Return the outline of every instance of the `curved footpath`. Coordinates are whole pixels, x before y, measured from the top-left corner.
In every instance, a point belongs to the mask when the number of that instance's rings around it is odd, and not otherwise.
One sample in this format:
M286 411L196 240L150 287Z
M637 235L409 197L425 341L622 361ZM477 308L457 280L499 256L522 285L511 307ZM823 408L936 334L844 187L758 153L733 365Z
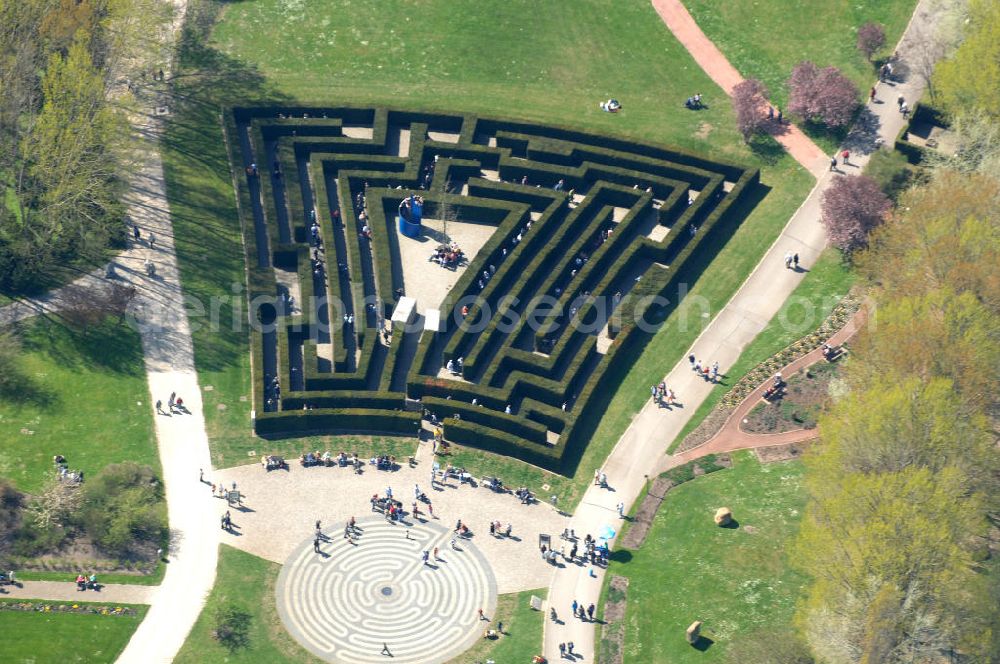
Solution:
M814 263L827 243L820 219L820 198L833 179L845 173L827 171L829 157L824 155L824 165L814 164L812 155L784 142L794 157L818 177L818 183L732 299L711 321L688 352L705 361L718 361L722 367L732 366L743 350L769 322L806 273L785 269L783 257L788 252L797 252L805 269ZM595 533L607 523L618 529L619 523L616 507L619 501L631 506L640 493L652 468L667 469L690 460L682 455L671 456L662 461L666 447L675 438L714 386L693 374L685 358L664 377L665 382L678 396L682 407L667 410L648 402L624 433L603 466L611 489L591 485L579 504L569 526L578 534ZM605 571L598 567L591 570L571 565L555 570L549 589L549 606L554 607L563 623L557 624L545 619L544 654L552 662L560 661L558 644L573 641L577 664L595 661L595 624L570 618L570 607L574 600L586 605L598 602ZM899 83L877 83L877 97L888 103L867 104L844 144L852 153L852 165L844 168L849 173L859 173L876 147L876 136L891 146L904 122L891 100L900 93L912 104L922 96L923 82L916 78ZM702 68L728 92L740 76L697 26L678 0L653 0L653 5ZM909 38L918 31L926 32L936 23L929 13L930 0L921 0L899 44L899 57L906 62ZM777 140L797 135L789 131ZM696 450L707 454L707 447Z
M674 36L686 49L705 72L727 95L731 95L734 87L744 79L700 28L680 0L652 0L652 5ZM779 131L771 131L774 137L797 162L817 177L828 167L829 157L795 125L789 123L774 128Z
M181 286L158 141L163 125L153 113L133 119L132 129L149 141L142 149L143 162L134 175L126 199L129 217L141 228L143 241L133 245L114 259L118 281L136 286L137 293L132 314L141 336L150 395L149 409L154 418L169 517L170 545L166 555L168 567L162 585L153 587L107 585L103 591L78 593L72 583L28 581L8 594L13 597L149 603L150 609L117 661L127 663L171 662L176 655L198 617L215 580L219 533L213 512L205 508L198 470L211 471L211 460L202 411L202 402L194 362L194 351ZM0 320L4 325L60 309L63 291L57 290L39 298L18 301L0 310ZM165 402L173 391L182 397L191 414L168 416L153 415L153 405L158 398ZM74 284L91 288L104 288L103 268L81 277ZM187 0L170 0L176 8L171 34L177 35L186 11ZM156 277L148 277L143 266L147 258L156 265ZM150 248L146 240L151 232L157 237L155 249Z
M700 458L706 455L802 442L816 438L818 434L818 429L797 429L781 433L763 434L754 434L743 431L740 426L741 422L762 399L765 392L773 382L768 377L736 407L713 437L702 443L687 450L663 457L653 476L657 475L677 465ZM832 346L840 346L855 336L867 322L868 311L862 307L845 325L826 340ZM813 350L779 369L783 376L791 376L801 370L824 360L822 347Z

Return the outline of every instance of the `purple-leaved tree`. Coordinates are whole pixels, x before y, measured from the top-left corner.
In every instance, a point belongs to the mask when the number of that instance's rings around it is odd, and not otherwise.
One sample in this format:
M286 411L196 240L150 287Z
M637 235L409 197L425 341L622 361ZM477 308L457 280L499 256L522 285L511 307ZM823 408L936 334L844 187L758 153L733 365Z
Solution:
M859 104L859 92L855 85L835 67L818 68L813 62L805 61L794 67L789 82L790 94L789 111L809 122L819 122L831 127L839 127L849 124Z
M869 22L859 27L857 34L857 47L865 56L870 62L875 53L879 51L885 44L885 32L882 25L874 22Z
M853 176L837 177L823 194L821 199L822 221L831 243L847 253L866 246L870 230L881 224L892 205L890 200L883 192L876 181L866 176Z
M749 142L751 135L762 131L767 123L768 92L765 86L761 81L751 78L741 82L734 87L731 94L732 101L737 120L737 128L743 136L745 142Z

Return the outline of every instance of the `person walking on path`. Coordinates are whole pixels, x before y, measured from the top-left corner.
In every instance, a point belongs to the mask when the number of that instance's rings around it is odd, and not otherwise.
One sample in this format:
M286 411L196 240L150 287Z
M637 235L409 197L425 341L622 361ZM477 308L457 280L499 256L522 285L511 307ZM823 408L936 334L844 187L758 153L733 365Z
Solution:
M576 599L574 599L571 606L572 612L572 613L575 617L577 614L579 604L578 603Z
M838 169L837 168L838 163L836 154L831 158L829 170L835 173Z
M148 240L148 245L151 250L154 249L156 238L154 234L150 232Z
M796 253L793 256L793 264L795 269L797 270L799 266L799 255L800 254Z
M791 269L792 263L792 253L787 251L784 257L784 261L786 269Z
M165 415L166 413L163 411L162 406L162 400L157 400L155 405L157 414Z
M875 86L870 87L869 98L870 103L874 103L876 100L876 96L877 92Z
M566 644L563 642L559 644L560 657L565 657L566 651Z
M842 153L842 157L844 165L850 165L849 159L850 157L850 152L848 149L844 149Z
M619 502L617 506L617 508L618 514L620 518L624 518L624 508L625 506L623 502Z
M383 642L383 647L380 653L380 654L384 656L388 656L392 657L392 654L388 647L387 643Z
M314 540L314 552L318 554L320 553L320 540L317 536Z
M587 610L588 619L591 621L594 621L595 605L592 603L588 605Z

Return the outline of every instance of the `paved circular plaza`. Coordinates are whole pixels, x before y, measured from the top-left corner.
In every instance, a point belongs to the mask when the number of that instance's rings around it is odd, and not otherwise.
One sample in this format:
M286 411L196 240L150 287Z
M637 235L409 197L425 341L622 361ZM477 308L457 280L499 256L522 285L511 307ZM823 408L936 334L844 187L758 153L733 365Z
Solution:
M496 605L496 580L485 557L471 541L459 541L457 551L451 548L452 531L436 523L415 523L411 529L401 524L393 525L378 517L357 521L360 532L353 545L343 537L343 525L324 531L328 538L317 555L311 537L291 554L279 576L276 595L278 612L288 632L311 652L329 662L382 662L390 660L381 650L387 645L396 664L445 662L469 648L482 634L488 624L477 617L480 607L489 618ZM431 551L429 563L424 565L422 552ZM433 549L439 547L439 561L434 560Z

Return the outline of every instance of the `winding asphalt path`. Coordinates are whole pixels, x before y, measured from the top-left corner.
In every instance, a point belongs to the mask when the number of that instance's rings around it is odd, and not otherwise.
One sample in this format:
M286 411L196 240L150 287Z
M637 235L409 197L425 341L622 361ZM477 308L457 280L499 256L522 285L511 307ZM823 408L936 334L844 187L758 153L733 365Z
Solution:
M901 93L911 105L923 95L923 81L914 77L902 82L877 84L877 101L886 103L868 103L843 146L851 150L852 165L834 173L818 162L818 155L798 152L802 145L789 147L789 152L818 178L817 184L742 286L699 336L688 352L705 362L717 361L722 368L732 366L745 348L770 321L807 272L785 269L783 258L786 252L798 253L805 270L814 263L827 244L820 218L820 198L834 178L860 173L881 140L890 146L904 123L893 100ZM712 385L693 374L685 358L663 378L667 386L674 390L683 406L667 410L649 402L634 419L601 468L608 478L610 489L592 485L582 499L569 525L577 534L596 534L605 524L620 528L616 507L619 501L631 506L641 492L652 468L662 471L688 461L690 455L673 455L661 464L666 449L711 391ZM741 78L694 22L678 0L653 0L653 5L702 68L728 92ZM561 616L569 616L573 600L585 605L598 602L605 570L568 565L555 571L548 593L549 604ZM544 655L552 662L560 661L558 643L575 642L576 664L595 661L595 624L570 618L559 624L545 620ZM921 0L896 52L905 64L913 34L929 34L935 23L930 0ZM782 136L796 136L793 131Z

